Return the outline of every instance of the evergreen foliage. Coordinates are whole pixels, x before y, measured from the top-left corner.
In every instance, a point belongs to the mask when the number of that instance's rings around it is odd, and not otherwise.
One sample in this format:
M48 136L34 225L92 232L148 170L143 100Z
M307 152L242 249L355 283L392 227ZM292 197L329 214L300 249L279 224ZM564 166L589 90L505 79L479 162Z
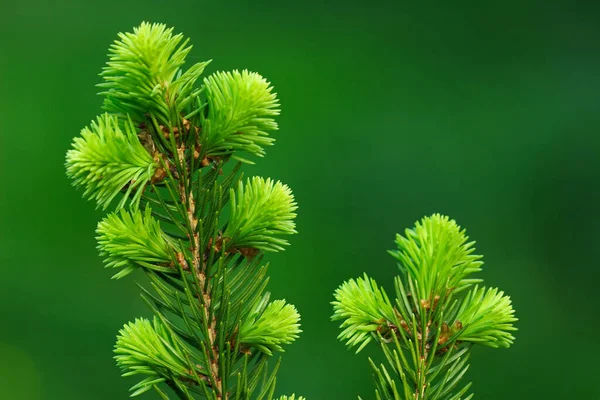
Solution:
M245 70L241 72L235 70L231 72L218 72L204 79L208 104L208 117L204 124L206 129L208 153L212 155L222 155L229 154L234 150L243 151L260 156L264 155L263 146L272 145L274 140L268 136L267 131L278 130L278 125L272 117L279 115L279 103L269 83L259 74Z
M474 395L468 394L471 384L461 384L461 380L469 367L468 360L470 347L476 343L492 347L508 347L512 344L515 318L510 298L500 291L472 285L482 280L471 278L471 274L481 271L481 256L474 255L474 242L469 242L464 230L447 217L435 214L416 223L415 228L406 230L404 236L397 235L396 242L398 249L389 253L397 259L400 273L394 280L396 298L392 302L375 281L367 276L344 282L335 292L333 320L342 320L340 337L349 347L358 346L357 353L374 340L380 344L387 364L378 365L369 359L374 373L377 399L396 400L454 400L469 399Z
M148 284L139 285L144 300L155 315L151 320L141 318L126 324L118 335L115 350L117 364L125 376L136 376L140 379L131 387L131 397L153 390L165 400L174 396L183 399L295 399L294 395L274 397L278 363L268 365L268 361L286 345L298 338L300 317L295 307L282 300L269 301L267 267L262 261L264 251L280 251L289 243L280 236L296 233L294 221L297 206L291 190L281 182L257 177L242 182L239 171L242 162L232 163L235 159L247 162L246 156L264 156L264 147L275 141L267 133L278 128L273 117L279 114L279 104L270 84L258 74L246 71L219 72L201 80L207 62L196 63L185 70L185 60L191 49L188 39L161 24L143 23L130 33L122 33L109 50L109 60L101 75L104 81L101 85L105 112L76 138L66 157L67 173L74 185L84 189L84 195L106 210L118 197L116 208L97 225L98 248L107 267L119 269L113 278L121 278L140 270L148 276ZM229 201L232 207L229 220L223 216Z
M285 300L277 300L267 304L263 311L260 303L256 308L256 312L253 314L254 318L248 318L240 328L239 341L241 343L255 347L267 354L272 356L272 351L284 351L281 345L293 342L301 331L299 321L300 317L295 307L290 304L286 304ZM267 302L262 301L263 304Z
M346 341L349 347L359 346L356 352L360 352L374 338L372 333L381 329L383 321L395 321L395 316L393 307L383 288L379 288L376 282L365 274L363 278L359 278L345 282L336 291L336 296L334 320L343 320L341 327L345 329L340 333L339 338Z
M161 24L142 23L133 33L119 33L119 40L114 42L109 49L109 60L100 75L105 79L98 86L104 90L99 94L105 96L104 107L108 112L129 116L138 122L144 120L146 114L151 114L163 123L168 123L172 117L173 103L186 100L186 96L181 96L181 86L184 86L183 82L174 85L176 76L182 73L181 68L185 62L186 57L192 48L181 34L173 35L173 29ZM206 63L199 63L187 72L186 84L192 76L198 79ZM189 94L187 90L182 94Z
M294 219L297 206L291 191L288 186L281 183L259 177L254 177L247 180L246 184L240 181L238 185L237 192L232 189L230 190L231 206L231 218L225 234L230 240L230 245L239 248L255 248L267 251L283 251L283 246L288 245L287 241L275 235L288 235L296 233Z
M146 319L137 319L133 322L127 323L119 332L115 351L117 364L123 372L123 376L142 375L146 377L130 389L134 392L130 396L136 396L152 389L154 385L166 381L169 375L171 381L178 379L194 379L192 372L188 370L188 365L186 360L180 357L186 351L164 325L155 317L152 322Z
M67 153L67 175L73 179L73 185L86 189L83 196L96 201L98 207L107 208L115 197L125 188L125 192L116 208L124 208L128 201L134 208L139 201L143 191L148 183L152 180L157 167L156 163L137 138L135 128L130 120L126 120L120 125L118 117L107 114L103 114L93 121L89 127L82 129L81 136L74 139L73 146Z
M104 261L107 268L122 268L113 278L117 279L125 276L132 272L138 267L145 267L159 271L168 272L172 270L172 266L168 266L172 259L172 250L177 247L161 229L158 221L152 217L151 207L147 207L143 213L138 209L130 211L121 209L120 213L111 213L98 224L97 233L98 248L101 256L108 256Z

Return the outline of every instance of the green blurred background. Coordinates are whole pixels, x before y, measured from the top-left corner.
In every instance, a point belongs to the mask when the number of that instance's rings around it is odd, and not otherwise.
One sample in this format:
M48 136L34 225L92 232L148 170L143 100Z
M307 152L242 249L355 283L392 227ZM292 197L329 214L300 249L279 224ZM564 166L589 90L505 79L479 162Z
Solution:
M356 356L336 340L337 326L330 322L332 292L344 280L367 272L389 288L397 267L385 251L393 246L394 235L428 213L445 212L466 228L486 260L482 277L512 296L519 320L516 344L508 350L475 349L468 376L478 399L600 399L598 328L599 229L600 19L597 2L445 2L263 2L105 1L45 0L3 1L0 7L0 249L0 399L125 399L133 379L120 379L111 354L116 332L125 322L148 313L131 278L112 282L95 249L94 229L101 215L72 188L64 173L64 155L73 137L100 112L101 99L95 94L108 46L119 31L127 31L144 20L168 23L193 39L192 61L215 59L209 70L241 68L258 71L273 82L283 106L276 146L255 166L246 168L246 174L261 174L281 179L293 188L300 205L297 234L286 252L270 256L273 295L296 304L303 316L303 336L285 352L277 393L303 393L309 400L374 398L367 356L378 353L373 348Z

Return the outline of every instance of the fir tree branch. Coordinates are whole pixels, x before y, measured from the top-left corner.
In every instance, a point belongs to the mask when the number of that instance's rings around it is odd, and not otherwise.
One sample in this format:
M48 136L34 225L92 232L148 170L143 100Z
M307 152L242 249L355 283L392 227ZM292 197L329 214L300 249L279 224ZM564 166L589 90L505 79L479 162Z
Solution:
M279 114L279 104L270 84L259 74L244 70L240 72L236 70L230 72L218 72L205 79L206 94L208 101L208 117L205 123L207 134L207 151L210 156L216 156L230 154L235 150L248 152L260 156L264 155L263 146L272 145L274 140L268 136L267 131L277 130L278 126L272 117Z
M363 278L347 281L336 290L335 295L333 320L343 320L340 327L345 329L337 336L341 340L347 340L348 347L358 346L356 353L360 352L366 345L374 339L373 333L378 332L385 335L391 330L396 330L399 325L392 305L385 291L377 286L376 282L365 274Z
M82 129L81 136L74 139L73 148L67 152L66 163L68 176L72 178L75 186L86 188L83 196L97 201L99 207L106 209L112 201L122 190L126 190L126 194L118 204L117 209L125 207L130 194L134 194L130 201L131 207L136 207L146 185L155 179L156 163L144 148L137 137L132 121L126 119L120 122L118 117L104 114L91 123L90 127Z
M509 298L500 291L477 286L462 297L459 292L482 280L468 277L481 269L481 256L474 255L474 242L469 242L464 230L447 217L436 214L416 223L415 228L406 230L404 236L398 235L396 241L399 250L389 252L397 259L401 275L395 278L396 300L392 303L383 290L368 276L343 283L335 292L333 320L342 320L340 340L346 340L349 347L359 345L357 353L373 340L379 342L388 365L378 365L369 360L374 373L377 399L396 400L413 400L470 399L473 395L466 395L471 385L460 383L468 368L469 350L474 343L494 347L508 347L514 340L511 332L517 329L512 325L517 320Z
M271 369L267 364L270 357L297 338L299 333L299 315L294 306L283 301L268 302L266 266L261 264L263 251L279 251L287 243L278 236L295 233L296 204L290 188L280 182L256 177L244 184L239 177L240 162L232 168L227 163L234 159L246 161L240 152L263 156L263 147L273 142L266 132L278 128L272 116L279 115L278 102L270 84L258 74L246 71L218 73L201 81L201 76L208 62L197 63L184 71L182 67L191 48L186 38L161 24L143 23L131 33L120 34L118 40L111 46L108 63L101 75L105 109L111 113L101 116L75 140L67 155L67 174L103 209L121 194L117 209L98 224L98 247L107 267L120 268L114 278L122 278L141 268L149 278L149 286L139 285L143 299L155 315L153 321L139 319L124 326L118 337L115 350L117 363L125 376L140 375L144 378L131 388L133 397L154 389L165 400L172 392L180 399L273 399L278 365ZM229 222L222 216L229 200L233 205Z
M175 246L169 238L162 231L158 222L152 217L150 208L146 208L145 214L136 209L130 212L123 210L119 213L111 213L98 224L97 233L98 246L101 256L108 256L105 262L107 268L124 268L112 277L114 279L119 279L134 271L137 267L141 267L166 272L172 272L173 268L169 265L172 258L171 253Z
M300 316L294 306L290 304L286 304L285 300L277 300L270 303L265 307L262 307L260 303L256 306L255 312L240 326L239 338L239 342L245 345L253 346L271 356L273 351L283 351L282 344L289 344L299 337L301 331L299 322Z

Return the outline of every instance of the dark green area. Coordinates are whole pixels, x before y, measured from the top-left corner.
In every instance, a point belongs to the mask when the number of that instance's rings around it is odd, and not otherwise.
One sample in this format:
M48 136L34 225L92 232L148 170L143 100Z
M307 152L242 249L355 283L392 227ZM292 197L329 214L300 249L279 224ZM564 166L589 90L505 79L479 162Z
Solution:
M192 61L214 59L208 71L249 68L269 78L279 94L283 110L276 144L256 166L246 168L246 175L260 174L282 180L293 188L299 203L298 234L287 251L270 257L273 296L295 303L302 315L304 333L295 344L287 347L279 377L278 393L303 393L309 400L373 398L371 377L366 358L375 348L355 356L336 340L338 326L330 322L332 293L342 281L366 272L390 289L396 266L385 251L393 246L394 234L433 211L448 214L469 231L486 263L482 275L487 285L500 287L513 297L519 328L514 346L507 350L475 349L468 375L477 399L593 399L600 393L600 382L593 373L598 370L600 220L598 215L600 166L600 14L594 2L524 2L420 4L369 2L255 2L101 1L3 1L0 7L0 228L0 399L125 399L133 380L122 380L111 356L117 330L126 322L148 313L132 280L110 281L111 271L104 269L95 249L94 229L102 214L71 187L64 170L64 157L73 137L99 113L100 102L95 85L111 41L143 20L167 23L193 39Z

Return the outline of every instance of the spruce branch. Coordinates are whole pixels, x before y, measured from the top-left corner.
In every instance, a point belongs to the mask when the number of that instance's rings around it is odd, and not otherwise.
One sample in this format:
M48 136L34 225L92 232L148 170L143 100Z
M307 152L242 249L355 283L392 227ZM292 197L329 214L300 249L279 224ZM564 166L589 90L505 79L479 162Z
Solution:
M285 300L275 300L267 305L263 311L261 304L257 304L256 311L245 320L240 327L239 340L241 344L252 346L269 355L274 351L284 351L281 345L290 343L297 339L301 331L299 322L300 316L294 306L290 304L286 304Z
M169 265L173 257L172 252L176 246L168 236L161 230L159 222L152 217L149 206L143 214L138 208L130 212L123 209L118 213L111 213L98 224L97 233L98 246L101 256L107 256L105 263L107 268L123 268L112 278L119 279L134 271L138 267L143 267L165 272L173 272L173 268Z
M377 332L381 333L397 327L398 323L391 303L385 291L377 286L376 282L365 274L363 278L352 279L342 284L335 292L334 313L332 320L343 320L340 327L344 329L337 337L341 340L346 340L348 347L358 346L356 353L360 352L374 338L372 334Z
M90 126L83 129L80 137L76 137L73 142L73 148L67 152L66 163L68 176L72 179L74 185L85 189L83 196L96 201L99 207L106 209L115 197L126 188L126 194L118 204L117 209L123 208L129 200L131 206L136 206L146 185L153 179L156 168L156 164L153 158L142 145L137 137L135 128L130 120L126 120L120 125L118 117L107 114L103 114L93 121Z
M162 24L150 24L144 22L131 33L119 33L119 39L110 46L109 53L110 58L101 75L105 80L97 86L104 90L99 94L105 96L104 107L108 112L124 115L129 115L137 123L145 120L145 114L151 113L163 123L170 121L171 117L170 107L177 94L177 90L170 90L170 87L191 48L181 34L173 35L173 28L168 28ZM198 79L203 69L196 67L197 73L189 74Z
M481 256L472 254L474 242L468 242L468 238L455 221L439 214L435 214L416 223L415 228L405 230L405 236L397 235L396 242L398 249L389 253L399 261L399 266L416 282L418 291L421 299L428 299L432 296L441 296L448 287L456 292L468 288L471 284L480 282L480 279L467 279L467 275L481 271Z
M278 125L272 117L279 115L279 103L268 81L258 74L244 70L240 72L236 70L230 72L218 72L204 79L208 103L208 117L205 123L207 139L207 151L210 156L216 156L230 154L234 151L242 151L260 156L264 155L264 146L272 145L274 140L268 136L267 131L278 130Z
M131 388L133 397L152 389L153 385L166 381L165 375L171 374L179 378L192 379L184 354L184 348L155 317L152 322L146 319L137 319L133 322L127 323L119 332L115 349L117 364L123 372L123 376L147 375L147 377Z
M105 210L115 198L121 196L116 209L97 225L98 248L107 267L120 269L113 278L122 278L139 270L145 272L149 283L139 286L143 300L154 314L153 320L139 319L125 325L118 335L115 351L117 363L125 376L139 375L143 378L131 387L133 397L154 389L164 400L174 395L181 399L205 398L213 400L244 399L273 400L279 362L273 367L268 364L273 355L298 338L300 317L294 306L282 300L269 302L267 267L262 261L264 251L279 251L288 243L279 236L295 233L296 202L290 189L282 183L257 177L242 183L239 173L241 162L229 167L229 160L245 160L239 152L263 156L265 146L272 143L266 132L278 128L272 117L279 114L278 103L269 83L258 74L246 71L215 74L205 79L200 79L209 61L197 63L184 70L185 59L191 48L188 39L161 24L143 23L130 33L119 34L119 38L110 48L109 60L101 75L105 113L76 139L66 158L67 175ZM223 215L231 200L231 214L229 220Z
M252 248L267 251L280 251L285 249L281 246L289 245L287 241L278 237L280 235L288 235L296 233L294 219L297 206L290 188L278 181L256 177L247 180L246 184L240 181L238 185L237 192L232 189L230 194L231 202L231 218L224 235L230 241L228 246L236 248Z
M510 298L496 288L476 287L467 293L464 299L460 309L457 313L456 319L462 326L458 340L466 342L472 342L492 347L508 347L513 343L514 338L510 332L517 329L512 325L517 319L514 316L514 311L512 307Z
M466 394L472 385L460 383L469 367L468 360L471 347L477 343L491 347L508 347L515 341L511 333L517 329L512 324L517 321L509 297L499 290L476 286L465 292L473 284L482 280L469 276L481 270L481 256L475 255L474 242L469 242L464 230L447 217L435 214L417 222L414 228L405 230L405 236L397 235L396 242L398 249L389 253L397 259L400 273L394 280L396 299L392 302L375 281L367 276L345 282L336 290L332 320L342 320L340 340L345 340L349 348L359 344L358 353L371 341L379 342L387 364L378 364L369 359L374 374L377 399L396 400L413 400L470 399L473 395Z

